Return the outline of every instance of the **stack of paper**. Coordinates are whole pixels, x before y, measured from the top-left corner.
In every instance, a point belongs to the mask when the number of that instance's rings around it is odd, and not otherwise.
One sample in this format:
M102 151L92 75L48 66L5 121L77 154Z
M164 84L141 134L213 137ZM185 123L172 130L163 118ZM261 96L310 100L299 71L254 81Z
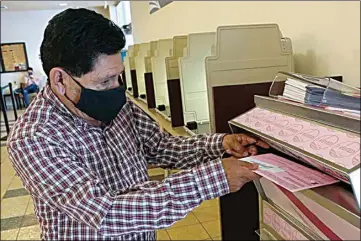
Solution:
M326 106L347 109L360 111L360 98L355 96L352 96L344 94L339 91L330 89L326 89L318 87L311 86L307 86L306 96L305 100L306 104L315 105L321 105L319 104Z
M283 94L283 96L291 100L293 100L299 102L304 103L304 102L306 95L306 88L308 85L307 83L303 83L303 82L291 79L287 79L286 83L285 81L285 86Z
M354 114L360 114L360 96L355 96L346 94L341 92L341 91L323 87L316 85L311 84L294 79L288 78L285 83L285 87L283 93L283 97L290 100L306 104L315 106L328 107L342 109L343 112L350 112Z

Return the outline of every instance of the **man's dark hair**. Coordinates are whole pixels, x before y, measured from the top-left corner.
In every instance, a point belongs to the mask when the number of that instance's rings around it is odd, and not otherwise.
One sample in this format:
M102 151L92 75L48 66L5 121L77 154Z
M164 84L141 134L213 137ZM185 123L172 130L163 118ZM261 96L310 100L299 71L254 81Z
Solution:
M33 68L32 67L28 67L27 70L28 72L29 70L33 71Z
M112 55L121 51L125 45L125 36L121 29L111 21L94 11L86 9L68 9L53 17L49 22L45 30L42 44L40 50L40 55L45 73L49 76L50 70L55 67L61 67L74 76L79 77L89 72L91 72L97 59L101 54Z

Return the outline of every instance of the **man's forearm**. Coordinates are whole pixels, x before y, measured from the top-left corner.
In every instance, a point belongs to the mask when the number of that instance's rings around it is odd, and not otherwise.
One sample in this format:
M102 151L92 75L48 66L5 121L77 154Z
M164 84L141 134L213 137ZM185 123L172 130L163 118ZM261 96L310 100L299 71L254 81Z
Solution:
M169 168L183 169L187 169L213 159L220 158L224 150L222 143L224 135L220 134L202 135L188 137L170 136L164 133L157 132L148 142L144 147L149 163Z
M177 221L183 218L193 209L199 205L202 201L212 199L229 193L229 188L222 164L220 160L216 160L199 166L195 168L175 174L167 178L162 182L148 182L133 187L131 192L123 195L119 195L114 201L112 205L100 226L100 232L106 236L116 236L128 233L137 232L145 232L168 227Z

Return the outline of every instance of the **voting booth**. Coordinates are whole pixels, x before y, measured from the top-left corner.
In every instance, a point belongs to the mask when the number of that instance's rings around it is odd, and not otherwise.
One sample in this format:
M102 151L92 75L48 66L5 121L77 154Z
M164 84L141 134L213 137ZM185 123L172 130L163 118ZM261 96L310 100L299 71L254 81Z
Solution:
M229 122L233 133L247 133L266 141L272 147L271 151L286 158L279 172L271 173L269 178L262 177L256 184L260 196L259 205L259 218L260 226L257 232L262 240L360 240L360 117L345 114L273 97L255 96L255 108L233 119ZM334 178L337 182L330 185L308 189L289 191L293 188L308 182L315 184L324 181L312 178L309 173L303 173L297 170L296 165L306 166L324 175ZM283 177L283 171L287 170L288 176ZM271 180L273 173L275 180ZM291 175L292 171L298 173Z
M210 32L208 33L193 33L188 35L187 46L184 50L184 56L179 58L179 73L182 101L182 113L184 117L185 129L191 134L210 133L209 122L209 115L207 89L205 67L205 58L214 55L216 38L216 32Z
M151 57L151 62L153 77L154 90L156 106L158 111L168 119L170 119L170 113L168 97L166 90L166 78L167 80L166 72L165 59L171 55L173 44L173 39L160 39L157 43L157 49L154 57ZM168 106L168 108L165 107Z
M139 45L139 49L137 55L134 59L135 63L136 74L137 78L137 82L138 92L140 99L145 101L146 97L145 82L144 76L145 72L145 57L150 49L150 43L142 43L140 44Z
M126 82L126 84L128 92L136 98L138 98L139 94L138 89L137 77L135 65L135 58L138 54L139 48L139 44L134 44L136 45L129 46L128 49L127 54L124 60Z
M279 71L293 72L294 66L291 39L283 37L277 24L256 24L254 25L222 26L217 29L216 55L207 57L205 62L210 121L211 132L228 131L228 120L243 112L248 110L254 106L253 101L253 96L257 94L262 95L267 95L271 82ZM234 107L234 103L237 103L237 108ZM228 98L232 95L232 99Z
M172 49L171 56L165 59L166 69L166 76L167 80L164 85L160 86L160 90L166 96L166 100L164 104L166 108L170 108L171 117L171 121L172 127L184 126L184 120L182 112L183 107L182 106L181 88L180 84L179 69L179 61L178 63L179 58L183 56L184 50L187 46L187 36L175 36L173 39L173 44Z
M211 132L224 133L230 132L228 121L254 107L254 95L260 95L264 96L268 95L269 88L274 78L279 71L293 72L293 57L291 39L283 37L277 24L256 24L252 25L220 26L217 31L215 55L207 57L205 61L205 65L210 125ZM255 240L260 239L253 230L259 229L258 194L256 189L253 183L248 183L240 191L220 198L220 203L222 230L222 235L224 240Z
M144 59L145 69L144 77L146 94L146 100L148 108L152 109L156 107L155 98L154 86L153 79L152 67L151 58L155 56L157 48L157 41L151 41L150 43L150 47Z

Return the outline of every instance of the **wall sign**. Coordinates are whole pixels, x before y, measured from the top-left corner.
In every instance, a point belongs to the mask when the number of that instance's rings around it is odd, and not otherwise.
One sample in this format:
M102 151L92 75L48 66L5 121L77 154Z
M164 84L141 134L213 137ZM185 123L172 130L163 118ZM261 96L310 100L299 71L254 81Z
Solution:
M1 47L0 66L1 64L0 71L1 73L16 72L26 71L28 67L28 60L25 43L24 42L20 42L18 43L1 43Z

